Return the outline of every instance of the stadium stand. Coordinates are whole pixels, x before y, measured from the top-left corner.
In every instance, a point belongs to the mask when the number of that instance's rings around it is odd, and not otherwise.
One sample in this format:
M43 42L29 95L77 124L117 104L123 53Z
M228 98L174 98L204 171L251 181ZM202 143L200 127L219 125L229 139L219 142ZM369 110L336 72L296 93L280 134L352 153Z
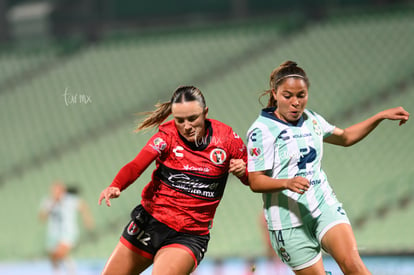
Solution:
M14 92L3 95L1 103L1 116L18 120L6 124L4 140L7 144L15 140L15 127L19 126L23 129L30 129L30 137L19 141L20 146L3 148L4 154L10 156L9 162L3 164L2 171L12 170L21 163L28 163L33 158L40 158L52 155L63 146L69 146L78 139L88 139L92 132L102 131L110 125L116 125L126 117L131 118L135 112L147 110L159 100L168 100L170 91L187 79L202 78L235 58L242 57L245 50L256 47L261 41L266 41L276 35L274 29L268 28L261 32L250 30L232 30L204 33L205 36L192 34L163 37L138 38L132 41L103 44L86 49L76 54L54 69L27 83L21 83ZM231 31L233 40L227 39ZM36 147L30 144L36 142Z
M279 22L216 28L189 32L158 33L125 39L110 39L83 49L70 56L39 55L31 59L21 55L18 62L24 64L0 78L0 84L30 68L36 71L43 62L54 62L53 70L47 70L28 81L13 84L10 91L0 93L0 119L3 130L1 154L8 159L0 164L0 186L5 206L0 209L0 218L9 220L1 231L0 247L9 247L0 251L0 259L24 258L29 259L42 256L44 227L36 219L40 200L48 191L48 187L55 178L80 185L82 195L89 203L97 224L96 232L91 236L83 232L81 245L75 255L84 258L108 257L144 185L150 178L151 168L109 208L97 206L97 199L101 190L110 183L119 168L135 156L152 133L132 134L136 112L147 111L159 100L168 100L172 90L180 84L194 84L202 90L210 107L209 116L230 124L238 134L244 138L247 128L256 117L261 107L258 101L259 94L268 88L268 76L273 68L288 59L295 60L308 72L311 82L309 107L341 127L357 122L385 108L402 105L409 111L414 110L414 62L411 57L414 41L414 18L411 14L402 12L385 15L367 15L363 17L334 19L318 22L288 33L277 28ZM401 129L391 122L385 122L367 139L352 148L325 147L324 167L333 186L351 218L362 253L390 253L413 252L409 229L412 224L410 218L414 213L414 205L405 194L413 192L411 154L414 150L411 140L414 129L410 122ZM208 257L237 256L264 256L264 242L259 223L261 197L239 183L234 177L230 177L225 195L216 215ZM11 64L13 58L0 59L1 64ZM267 97L261 100L266 105ZM89 95L91 102L86 102Z

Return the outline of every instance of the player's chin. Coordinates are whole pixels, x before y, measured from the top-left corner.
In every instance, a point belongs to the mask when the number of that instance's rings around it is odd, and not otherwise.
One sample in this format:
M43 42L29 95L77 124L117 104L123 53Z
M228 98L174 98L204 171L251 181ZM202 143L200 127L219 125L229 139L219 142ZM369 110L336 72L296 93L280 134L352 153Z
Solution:
M299 120L303 113L304 112L291 112L289 115L289 121L291 122L295 122Z
M196 139L196 135L192 134L193 135L186 135L184 136L187 141L190 142L194 143Z
M191 143L194 143L195 141L195 139L190 137L185 139L187 140L187 141Z

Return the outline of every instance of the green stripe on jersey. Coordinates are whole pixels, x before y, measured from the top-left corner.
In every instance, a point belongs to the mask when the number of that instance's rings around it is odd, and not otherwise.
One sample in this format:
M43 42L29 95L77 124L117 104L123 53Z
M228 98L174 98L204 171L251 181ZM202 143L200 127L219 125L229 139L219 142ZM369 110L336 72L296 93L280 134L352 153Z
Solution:
M323 137L331 134L335 127L327 122L319 115L306 109L296 126L279 120L273 115L274 109L264 109L262 113L252 125L248 132L248 171L265 171L266 175L278 179L289 179L299 176L309 180L311 187L305 194L300 195L289 190L284 190L279 192L263 194L265 214L270 230L278 230L302 225L302 220L307 214L316 217L320 215L320 205L326 203L331 204L333 200L332 190L321 168L323 149Z

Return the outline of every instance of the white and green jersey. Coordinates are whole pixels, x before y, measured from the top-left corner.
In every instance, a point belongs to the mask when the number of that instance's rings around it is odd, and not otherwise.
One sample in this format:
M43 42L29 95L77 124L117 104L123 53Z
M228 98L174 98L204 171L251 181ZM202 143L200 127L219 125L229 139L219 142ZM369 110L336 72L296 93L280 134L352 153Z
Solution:
M305 217L317 217L321 214L320 207L324 204L333 205L337 200L327 180L326 174L322 171L321 164L323 152L323 139L331 134L335 128L319 115L309 110L305 110L302 116L296 125L284 122L276 118L274 114L275 108L262 109L261 114L252 125L247 133L248 143L248 172L263 171L270 177L277 179L287 179L299 176L309 179L310 187L303 195L287 190L263 194L265 216L267 221L269 230L278 230L300 226Z
M69 194L66 194L60 201L56 202L49 198L44 200L41 207L45 211L49 212L47 224L47 236L46 243L47 249L55 249L57 245L61 242L65 243L72 246L77 242L79 235L78 220L79 200L77 196Z

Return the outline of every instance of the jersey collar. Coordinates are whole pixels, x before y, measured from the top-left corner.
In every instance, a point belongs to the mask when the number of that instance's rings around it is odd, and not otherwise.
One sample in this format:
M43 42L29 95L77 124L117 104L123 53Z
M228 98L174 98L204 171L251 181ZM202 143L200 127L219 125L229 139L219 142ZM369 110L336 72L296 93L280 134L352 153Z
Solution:
M288 126L299 127L300 127L303 125L305 118L306 114L304 112L296 124L294 124L281 120L275 116L274 112L276 109L276 107L263 108L260 115L264 117L278 122Z

